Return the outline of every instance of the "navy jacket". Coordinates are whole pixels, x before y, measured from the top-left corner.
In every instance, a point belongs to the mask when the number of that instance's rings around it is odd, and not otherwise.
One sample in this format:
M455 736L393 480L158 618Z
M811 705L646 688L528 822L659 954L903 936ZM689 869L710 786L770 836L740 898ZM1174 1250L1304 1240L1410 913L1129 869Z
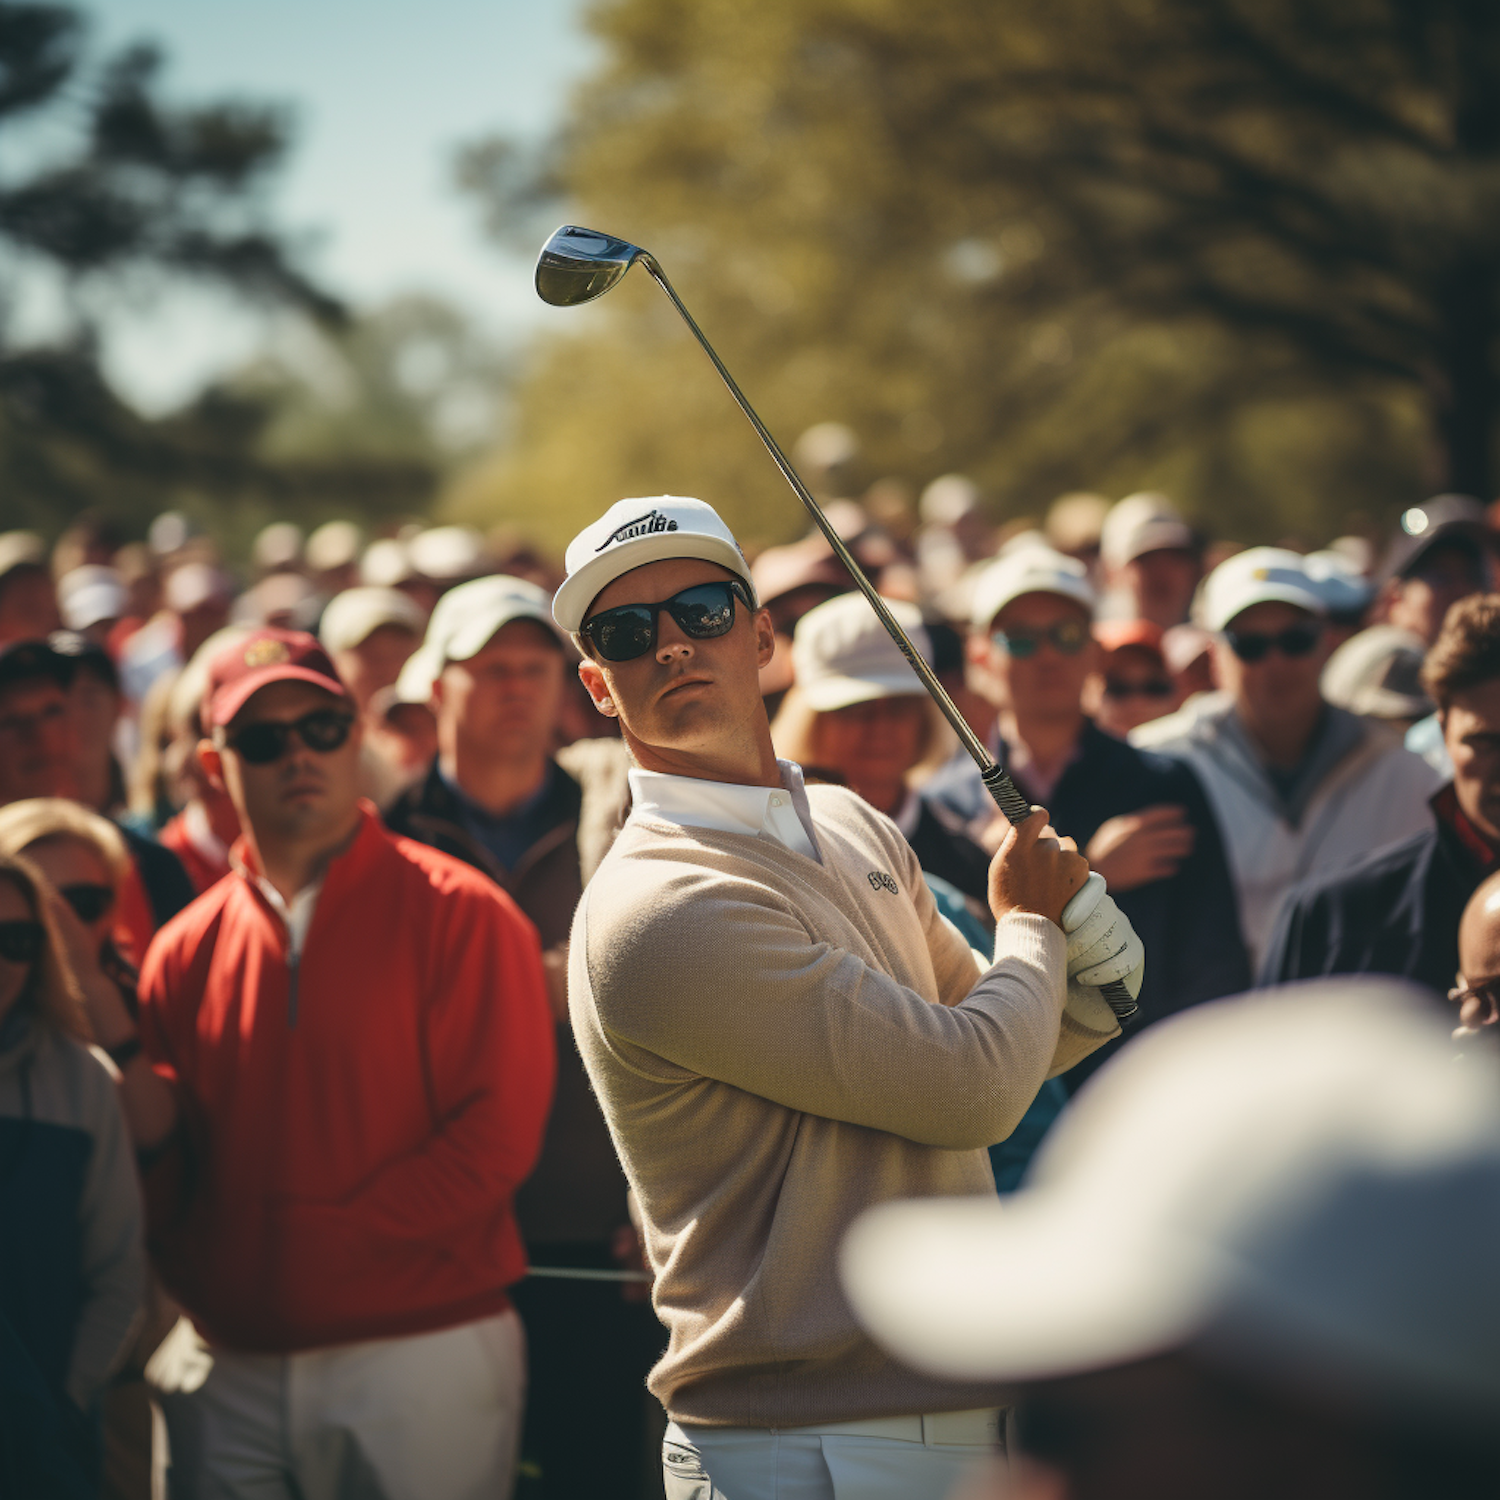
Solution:
M1184 763L1130 746L1085 721L1075 760L1066 768L1045 804L1057 833L1074 838L1082 850L1106 820L1160 803L1182 804L1196 835L1193 851L1172 876L1114 896L1145 945L1146 963L1138 1019L1117 1037L1063 1076L1070 1091L1143 1026L1202 1001L1246 990L1252 981L1249 960L1240 933L1236 899L1215 817L1193 772ZM982 803L966 804L946 776L925 786L925 793L969 817L980 811ZM987 802L976 773L971 780Z
M1465 837L1456 822L1450 784L1432 800L1437 816L1428 830L1404 842L1379 850L1337 877L1294 887L1278 915L1259 980L1264 985L1335 974L1377 973L1406 977L1445 995L1458 970L1458 928L1464 905L1495 864L1476 836Z

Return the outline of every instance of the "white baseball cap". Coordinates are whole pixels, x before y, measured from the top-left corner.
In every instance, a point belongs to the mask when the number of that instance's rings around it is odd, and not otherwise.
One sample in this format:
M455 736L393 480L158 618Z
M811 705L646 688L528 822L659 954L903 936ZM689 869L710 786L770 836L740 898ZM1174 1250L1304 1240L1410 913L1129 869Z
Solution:
M600 519L582 530L568 546L565 558L567 577L553 600L552 613L559 627L575 633L582 624L595 597L616 578L637 567L666 558L699 558L716 563L742 578L753 600L756 596L748 564L733 535L713 507L698 499L673 496L623 499L610 507Z
M792 655L797 690L812 710L825 712L880 698L923 694L924 690L915 673L862 594L846 594L821 603L799 619L793 638ZM923 658L931 662L931 645L918 608L907 601L889 600L887 604Z
M1135 493L1117 502L1104 518L1100 535L1100 554L1107 567L1117 568L1152 551L1167 550L1191 550L1195 545L1192 531L1165 495L1148 491Z
M1199 1006L1153 1026L1086 1083L1043 1145L1023 1188L1003 1202L991 1197L885 1204L858 1221L842 1247L843 1281L856 1313L875 1338L905 1363L951 1379L1011 1381L1072 1376L1190 1347L1231 1369L1293 1387L1302 1378L1365 1403L1451 1413L1493 1427L1500 1419L1500 1278L1460 1270L1500 1263L1500 1065L1489 1055L1455 1065L1450 1026L1422 993L1398 981L1361 978L1324 981Z
M1327 594L1321 582L1313 577L1303 555L1281 548L1257 547L1233 555L1215 568L1204 582L1199 609L1203 627L1216 633L1225 629L1237 615L1258 603L1276 602L1290 604L1322 618L1327 612Z
M320 641L330 653L349 650L361 644L380 627L394 625L421 636L424 628L423 611L408 594L394 588L374 586L361 586L342 591L328 603L319 622L318 633Z
M506 575L492 575L460 585L443 595L433 610L423 643L404 665L396 686L396 698L402 702L427 703L433 684L448 662L469 660L483 649L501 628L515 620L534 620L555 635L547 592L531 582Z
M57 582L57 594L61 618L67 629L84 632L91 626L122 617L126 612L129 602L128 592L118 570L105 565L83 564L64 574Z
M1091 616L1097 602L1083 563L1042 545L1029 545L1008 553L986 568L974 582L971 603L971 623L976 631L988 630L995 618L1006 605L1025 594L1036 593L1056 594L1079 603Z

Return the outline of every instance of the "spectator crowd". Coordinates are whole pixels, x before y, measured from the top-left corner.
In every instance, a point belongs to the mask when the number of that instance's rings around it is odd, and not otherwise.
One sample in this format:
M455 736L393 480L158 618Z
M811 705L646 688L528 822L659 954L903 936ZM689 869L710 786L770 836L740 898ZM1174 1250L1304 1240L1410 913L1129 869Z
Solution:
M653 1366L695 1367L653 1310L655 1226L620 1162L622 1127L598 1100L601 1068L636 1089L649 1071L583 1032L569 937L585 891L632 815L669 780L633 770L596 633L558 625L553 600L573 571L521 539L442 525L369 540L353 522L267 526L240 572L183 515L165 513L136 541L85 517L56 539L0 534L0 1496L79 1497L639 1497L661 1495L664 1412L645 1384ZM828 503L829 516L979 738L1106 884L1147 953L1134 1024L1028 1088L986 1146L997 1195L1036 1192L1043 1216L1019 1238L988 1202L877 1212L848 1242L848 1299L872 1334L927 1377L1031 1390L1030 1422L992 1435L1073 1484L1023 1495L1302 1493L1266 1460L1228 1487L1232 1460L1199 1443L1202 1472L1113 1489L1080 1476L1130 1470L1129 1427L1181 1444L1197 1410L1251 1430L1241 1380L1280 1413L1302 1401L1275 1382L1310 1349L1293 1314L1184 1262L1168 1298L1164 1214L1198 1215L1205 1184L1246 1156L1247 1184L1202 1240L1322 1299L1330 1350L1381 1332L1405 1413L1418 1413L1402 1354L1447 1379L1461 1354L1421 1344L1398 1304L1414 1260L1374 1256L1371 1314L1318 1257L1363 1253L1329 1207L1270 1248L1246 1239L1328 1142L1405 1119L1421 1185L1379 1200L1438 1231L1463 1222L1460 1188L1436 1189L1445 1141L1495 1128L1483 1087L1500 1017L1500 514L1457 494L1411 505L1388 537L1343 536L1319 551L1201 536L1162 494L1061 496L1039 522L994 526L973 483L949 474L906 507L886 489ZM846 788L898 832L958 953L995 947L994 860L1012 835L970 759L824 539L813 534L751 556L726 603L766 611L759 691L776 757L800 770L774 841L799 849L802 786ZM1122 1172L1160 1173L1163 1186L1118 1211L1128 1265L1113 1296L1147 1310L1124 1332L1060 1244L1109 1194L1088 1173L1112 1152ZM1493 1480L1500 1407L1490 1378L1448 1446ZM1364 1028L1357 993L1308 988L1215 1008L1224 996L1339 976L1386 976L1369 991L1369 1041L1342 1049L1331 1036ZM1308 1094L1264 1140L1270 1076L1301 1047ZM679 1211L734 1236L761 1209L726 1193ZM1471 1494L1459 1463L1424 1490L1323 1487L1321 1495ZM1354 1449L1388 1409L1352 1394L1338 1429ZM771 1148L760 1129L697 1144L727 1159ZM717 981L734 994L736 938L726 930ZM1424 1425L1399 1456L1434 1474ZM1500 1253L1492 1222L1471 1251Z

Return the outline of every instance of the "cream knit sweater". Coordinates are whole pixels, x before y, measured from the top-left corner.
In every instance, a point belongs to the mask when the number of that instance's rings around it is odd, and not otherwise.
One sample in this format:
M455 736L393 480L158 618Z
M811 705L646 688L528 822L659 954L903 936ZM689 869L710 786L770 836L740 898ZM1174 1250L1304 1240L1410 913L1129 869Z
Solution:
M868 1207L890 1199L994 1192L985 1148L1010 1134L1045 1078L1070 1066L1111 1036L1065 1016L1064 937L1041 916L1011 915L999 924L995 965L988 969L936 910L912 852L893 825L852 793L833 786L808 789L822 864L766 839L632 816L583 896L572 933L569 985L574 1034L643 1215L658 1312L670 1332L669 1348L648 1381L674 1421L714 1425L780 1427L1002 1404L1003 1390L936 1382L893 1364L859 1330L837 1284L836 1255L847 1226Z

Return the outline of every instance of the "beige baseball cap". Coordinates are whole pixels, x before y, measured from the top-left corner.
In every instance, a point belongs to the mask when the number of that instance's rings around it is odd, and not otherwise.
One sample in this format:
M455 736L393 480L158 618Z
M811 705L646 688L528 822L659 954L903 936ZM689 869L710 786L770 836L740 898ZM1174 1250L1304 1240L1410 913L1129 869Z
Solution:
M469 660L483 649L501 628L517 619L534 620L555 635L548 594L536 584L506 575L492 575L462 584L443 595L433 610L422 645L406 660L396 685L396 696L401 702L427 703L433 684L448 662Z
M1127 496L1111 507L1102 524L1100 536L1100 554L1106 565L1115 569L1154 550L1190 550L1196 545L1192 531L1166 496L1156 492L1144 491Z
M395 588L367 585L344 590L329 601L319 622L318 635L325 648L331 652L346 651L361 644L382 626L395 625L419 636L423 633L425 621L422 610L409 595Z
M1500 1264L1500 1065L1494 1056L1467 1056L1455 1066L1450 1026L1425 993L1396 980L1348 977L1205 1004L1154 1025L1088 1081L1045 1141L1021 1190L1003 1201L988 1197L886 1204L857 1221L842 1249L842 1279L855 1311L875 1338L906 1364L952 1379L1008 1381L1056 1378L1130 1363L1177 1349L1200 1349L1225 1366L1287 1385L1306 1378L1355 1399L1500 1423L1500 1278L1458 1270Z
M817 605L799 620L793 637L792 658L797 689L809 707L820 713L886 697L920 695L925 691L915 673L862 594L846 594ZM888 600L888 606L924 660L931 661L931 645L918 608L905 601Z
M1097 602L1083 563L1045 546L1033 544L1009 552L985 569L974 582L971 603L971 624L976 631L987 631L1000 611L1013 600L1029 593L1052 593L1081 604L1091 616Z
M661 496L620 500L609 508L601 518L582 530L568 546L565 557L567 577L553 600L552 613L559 627L575 633L582 624L594 599L612 580L639 566L667 558L699 558L721 565L744 580L753 600L756 596L750 567L734 536L714 508L701 500L687 497Z

